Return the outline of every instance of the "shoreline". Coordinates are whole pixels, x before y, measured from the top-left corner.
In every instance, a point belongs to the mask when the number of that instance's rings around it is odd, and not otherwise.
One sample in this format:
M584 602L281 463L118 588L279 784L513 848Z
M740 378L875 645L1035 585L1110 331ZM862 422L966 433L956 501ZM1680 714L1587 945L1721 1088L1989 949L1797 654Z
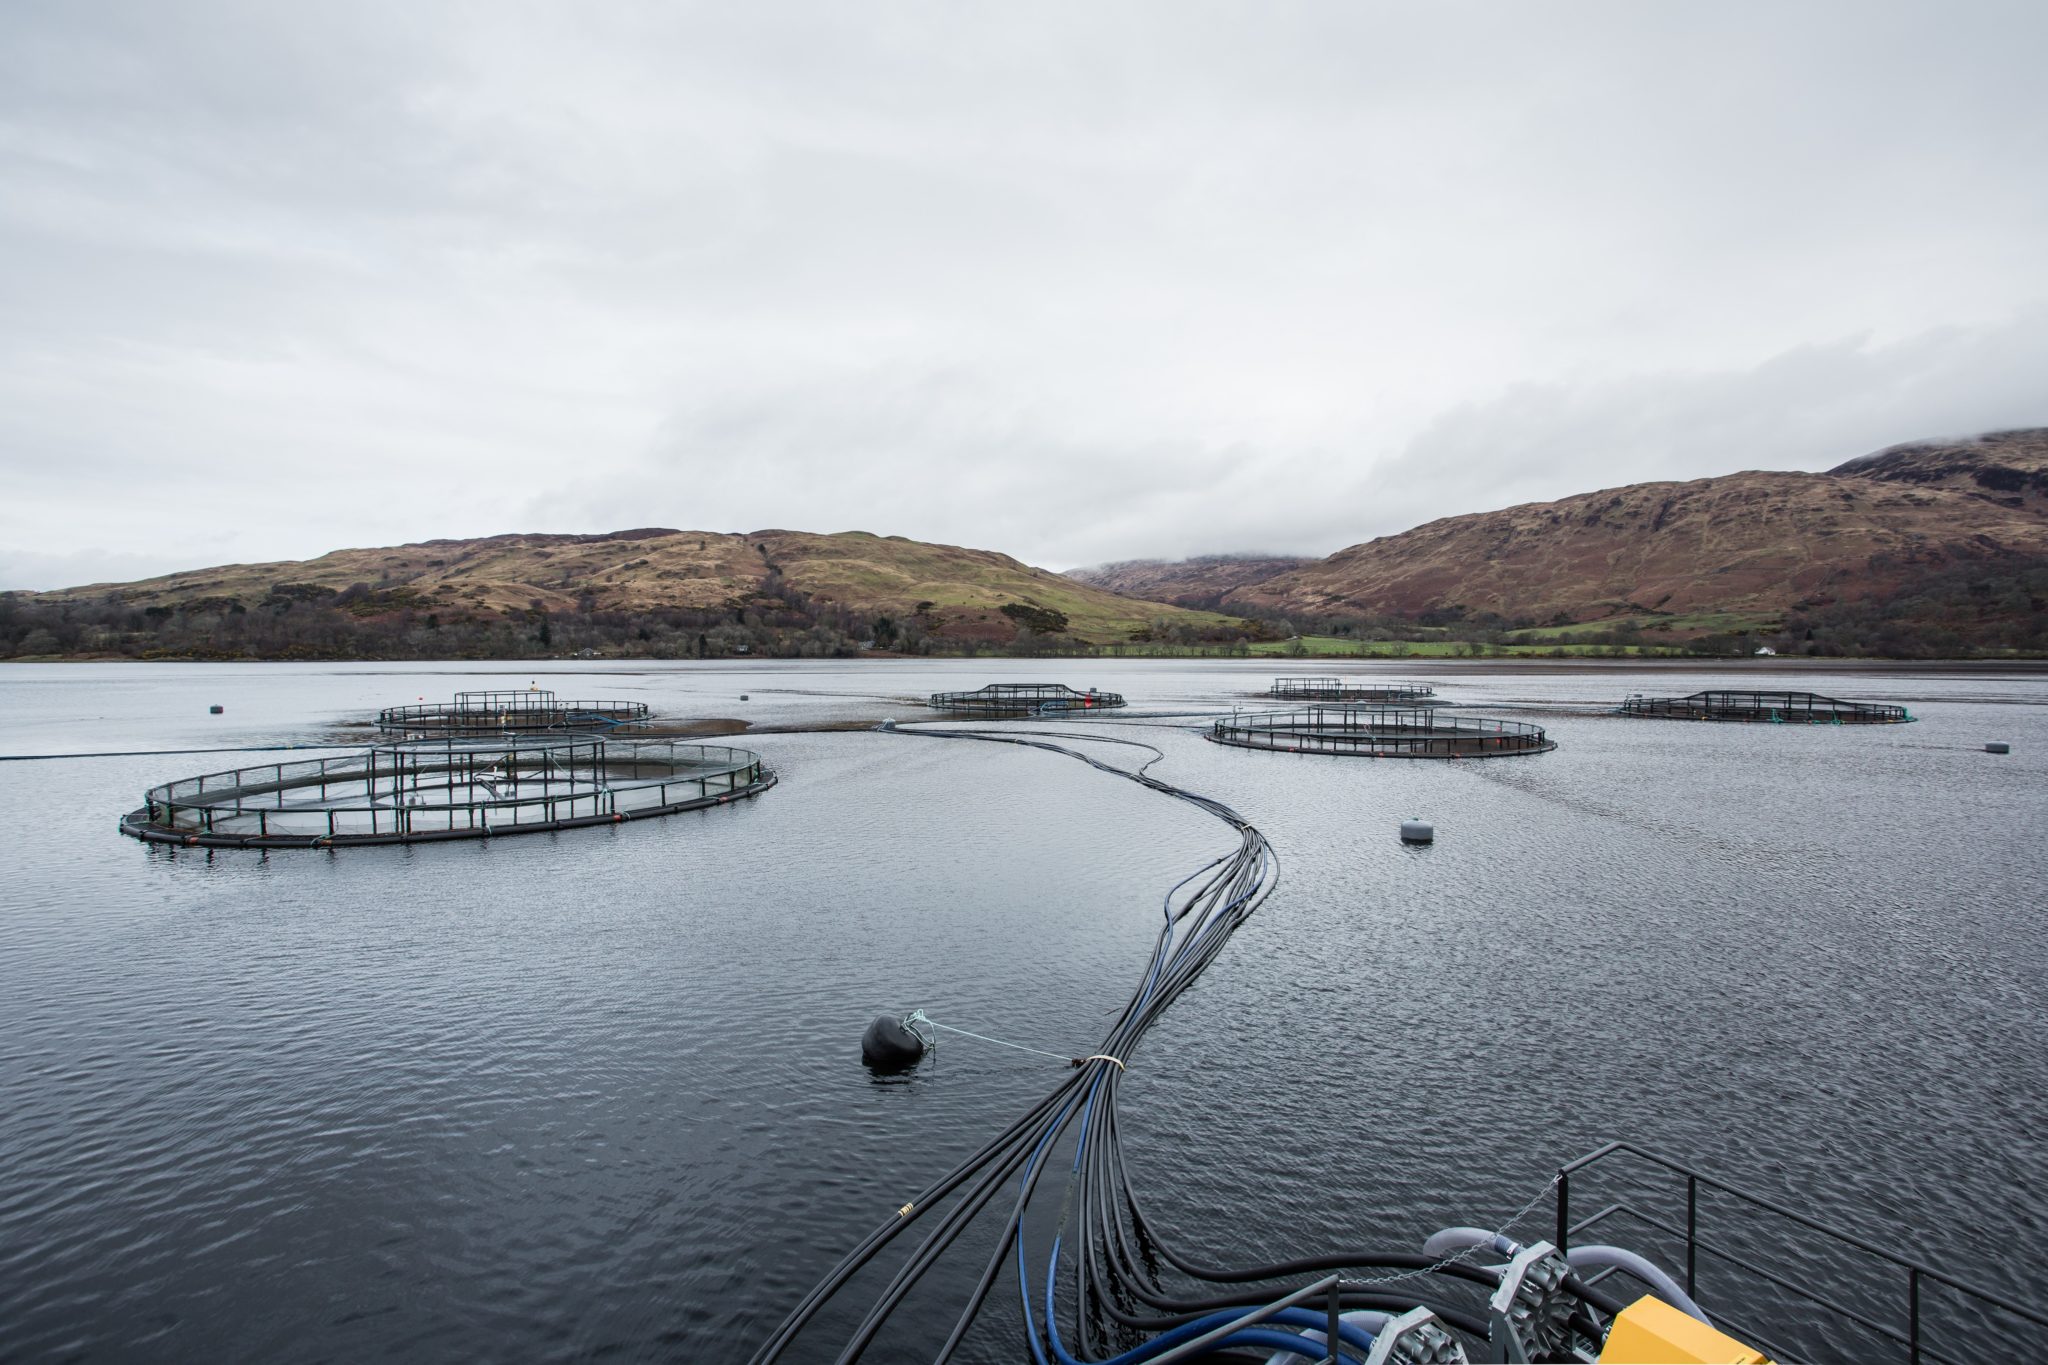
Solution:
M1981 671L2048 675L2048 656L1919 659L1863 656L1748 656L1678 655L1626 656L1509 654L1476 656L1312 655L1307 656L1174 654L1116 655L904 655L873 652L835 657L771 657L669 658L626 656L602 659L541 658L141 659L116 654L0 658L0 666L122 664L144 667L179 666L236 667L283 665L325 667L338 665L496 668L606 665L590 672L616 672L619 666L761 667L979 663L1029 665L1054 670L1105 664L1150 663L1235 665L1303 674L1371 667L1416 672L1462 671L1477 667L1629 672L1693 672L1718 668L1797 672L1922 669L1940 672Z

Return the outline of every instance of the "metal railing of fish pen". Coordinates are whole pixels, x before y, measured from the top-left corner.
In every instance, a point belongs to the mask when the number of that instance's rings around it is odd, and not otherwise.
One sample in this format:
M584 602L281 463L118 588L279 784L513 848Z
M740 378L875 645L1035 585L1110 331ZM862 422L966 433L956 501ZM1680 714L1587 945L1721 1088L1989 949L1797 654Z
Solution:
M1903 706L1842 700L1809 692L1784 691L1708 690L1681 697L1648 697L1637 694L1626 698L1619 709L1619 714L1633 717L1761 723L1817 724L1894 724L1910 722L1913 718Z
M1437 709L1346 706L1314 706L1286 711L1242 714L1214 721L1206 737L1217 743L1274 751L1382 757L1449 759L1523 755L1546 752L1556 747L1542 727L1529 723L1450 713Z
M312 847L482 837L638 819L726 802L766 790L775 780L753 751L713 745L592 738L540 737L498 741L452 739L398 742L347 756L261 765L184 779L148 790L144 806L121 820L121 832L150 841L218 847Z
M535 733L590 733L645 726L651 717L648 704L622 700L564 700L544 688L457 692L453 701L386 708L378 713L378 728L388 733L451 736Z
M1644 1246L1683 1264L1681 1283L1687 1295L1699 1297L1702 1277L1722 1285L1716 1300L1741 1299L1748 1313L1764 1312L1771 1326L1715 1311L1716 1324L1781 1361L1812 1359L1818 1346L1830 1357L1863 1360L1887 1358L1955 1365L2018 1353L2014 1344L2048 1332L2048 1313L2014 1300L1873 1230L1855 1229L1707 1174L1687 1164L1629 1142L1612 1142L1557 1168L1554 1243L1561 1251L1589 1240L1583 1235L1624 1223L1631 1228L1631 1246ZM1574 1220L1573 1192L1583 1193L1597 1167L1606 1204ZM1588 1277L1593 1285L1614 1274L1629 1278L1627 1270L1604 1270ZM1806 1338L1797 1342L1778 1339L1788 1326Z
M1062 684L990 684L973 691L942 692L931 694L927 704L932 708L953 714L993 718L1047 715L1120 708L1127 704L1122 694L1091 689L1080 691Z
M1268 694L1277 700L1344 702L1397 703L1423 700L1434 696L1434 685L1425 683L1402 683L1370 684L1333 677L1283 677L1275 680Z

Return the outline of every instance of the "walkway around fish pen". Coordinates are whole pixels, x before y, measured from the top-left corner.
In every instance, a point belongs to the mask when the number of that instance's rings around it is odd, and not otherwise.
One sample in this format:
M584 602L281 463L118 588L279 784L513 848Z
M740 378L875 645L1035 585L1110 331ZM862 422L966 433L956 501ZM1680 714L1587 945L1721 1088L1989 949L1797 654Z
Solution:
M1846 701L1809 692L1708 690L1681 697L1658 698L1632 694L1620 705L1619 714L1630 717L1761 723L1826 724L1900 724L1914 720L1905 707L1879 703Z
M262 765L171 782L147 791L144 806L122 818L120 832L145 841L216 848L297 848L425 842L557 830L643 819L732 802L767 790L777 780L754 752L722 746L593 738L541 737L499 741L445 740L397 742L341 757Z
M1215 721L1206 735L1213 743L1286 752L1420 759L1479 758L1536 754L1556 748L1542 727L1528 723L1452 713L1438 709L1343 706L1313 706L1288 711L1241 714Z

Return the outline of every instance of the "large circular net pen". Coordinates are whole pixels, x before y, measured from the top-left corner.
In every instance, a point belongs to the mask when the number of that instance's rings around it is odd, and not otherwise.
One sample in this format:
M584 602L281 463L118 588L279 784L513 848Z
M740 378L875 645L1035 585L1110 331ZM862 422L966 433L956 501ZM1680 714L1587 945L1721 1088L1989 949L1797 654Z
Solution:
M211 847L290 848L421 842L557 830L660 816L750 797L775 784L756 753L724 746L595 738L537 737L524 739L403 741L343 757L270 764L184 779L148 790L144 806L121 819L121 832L147 841Z
M988 718L1012 718L1039 715L1060 715L1125 707L1125 698L1120 694L1092 689L1080 691L1062 684L990 684L974 691L932 693L928 701L929 707L952 714Z
M1278 700L1338 702L1393 703L1420 701L1434 696L1433 685L1425 683L1396 683L1374 684L1334 677L1297 677L1279 677L1272 684L1269 695Z
M1314 706L1285 711L1243 714L1215 721L1207 735L1214 743L1286 752L1420 759L1482 758L1543 753L1556 747L1541 727L1528 723L1449 713L1433 708Z
M1708 690L1681 697L1646 697L1639 694L1628 697L1619 708L1619 714L1632 717L1760 723L1827 724L1900 724L1914 719L1903 706L1842 700L1809 692Z
M387 708L378 713L377 727L388 734L441 737L558 733L595 733L647 725L650 713L646 703L618 700L564 700L548 689L524 689L457 692L453 701Z

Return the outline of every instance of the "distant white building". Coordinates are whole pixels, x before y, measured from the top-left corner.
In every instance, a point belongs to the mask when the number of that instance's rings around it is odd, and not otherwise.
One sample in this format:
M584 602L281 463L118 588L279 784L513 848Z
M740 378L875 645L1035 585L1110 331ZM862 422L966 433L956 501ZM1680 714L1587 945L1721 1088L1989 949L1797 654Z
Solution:
M1775 656L1777 652L1774 648L1767 646L1760 646L1753 652L1757 656Z

